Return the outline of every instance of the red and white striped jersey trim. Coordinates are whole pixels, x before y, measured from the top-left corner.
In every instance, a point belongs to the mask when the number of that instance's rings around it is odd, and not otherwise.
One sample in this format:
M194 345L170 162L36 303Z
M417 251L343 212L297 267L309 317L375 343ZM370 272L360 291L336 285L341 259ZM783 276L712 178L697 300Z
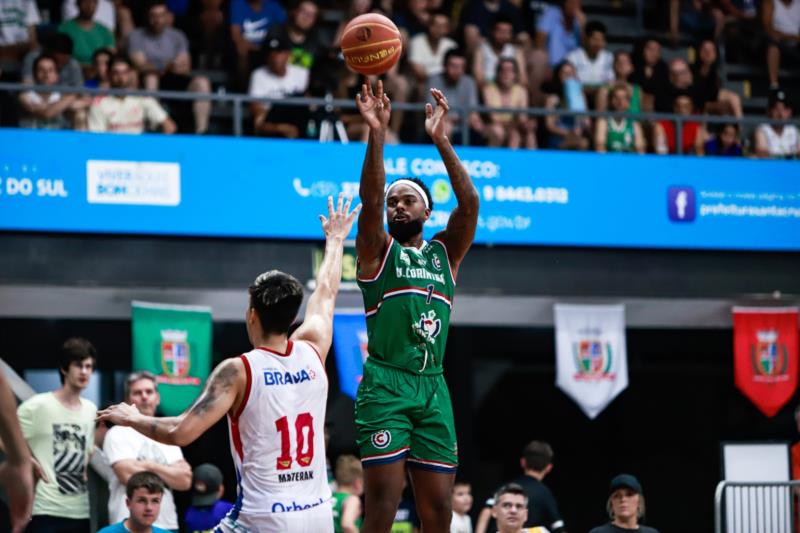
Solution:
M457 465L453 464L436 461L425 460L414 458L408 458L407 461L411 463L416 463L431 466L447 469L457 469Z
M376 314L385 300L393 297L412 294L425 297L429 296L429 291L425 289L417 287L402 287L400 288L392 289L387 291L382 295L381 299L375 307L370 308L365 310L365 316L368 318ZM452 301L443 294L436 291L431 291L430 297L444 303L450 308L452 308Z
M362 462L376 461L388 459L400 456L406 453L410 450L410 446L406 446L395 451L389 452L382 454L373 455L361 458Z

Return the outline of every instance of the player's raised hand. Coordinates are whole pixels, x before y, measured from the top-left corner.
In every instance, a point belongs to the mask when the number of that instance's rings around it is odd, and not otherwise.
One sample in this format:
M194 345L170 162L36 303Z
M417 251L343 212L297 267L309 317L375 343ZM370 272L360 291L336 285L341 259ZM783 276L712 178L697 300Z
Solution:
M435 88L431 88L431 93L436 103L435 110L431 104L426 104L426 113L425 126L426 132L435 142L446 139L447 129L447 116L449 109L449 105L445 96L441 91Z
M334 210L333 196L328 196L328 218L320 214L320 219L326 239L335 238L345 239L350 232L354 221L361 209L361 204L357 205L351 212L350 209L352 198L349 196L345 202L343 193L339 193L337 205Z
M107 421L117 425L127 426L131 425L133 418L140 413L138 410L133 404L119 403L97 412L96 421Z
M391 106L389 98L384 91L382 81L378 80L374 94L370 82L362 84L362 90L356 97L356 103L359 111L369 127L373 130L384 130L388 127L391 111Z

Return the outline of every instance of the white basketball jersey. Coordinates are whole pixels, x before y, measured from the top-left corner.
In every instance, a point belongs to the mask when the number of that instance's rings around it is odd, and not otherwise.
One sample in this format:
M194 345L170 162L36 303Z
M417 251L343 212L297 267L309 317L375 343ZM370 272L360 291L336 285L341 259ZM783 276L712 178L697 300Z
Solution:
M306 342L290 340L285 353L279 353L265 348L258 348L241 356L247 372L247 387L243 403L236 414L228 417L232 456L237 471L238 495L236 505L228 517L247 525L250 516L257 522L257 517L274 513L288 513L312 508L329 501L331 496L327 478L324 431L328 385L325 369L315 349Z

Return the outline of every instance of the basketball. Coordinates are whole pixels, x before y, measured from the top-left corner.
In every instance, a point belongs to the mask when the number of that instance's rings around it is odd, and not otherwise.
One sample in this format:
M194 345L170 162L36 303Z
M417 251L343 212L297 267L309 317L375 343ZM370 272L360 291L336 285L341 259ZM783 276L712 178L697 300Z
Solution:
M357 17L351 20L344 30L341 41L341 47L347 66L354 71L366 75L378 75L384 73L394 66L400 57L402 50L401 34L395 24L388 18L380 14L368 13Z

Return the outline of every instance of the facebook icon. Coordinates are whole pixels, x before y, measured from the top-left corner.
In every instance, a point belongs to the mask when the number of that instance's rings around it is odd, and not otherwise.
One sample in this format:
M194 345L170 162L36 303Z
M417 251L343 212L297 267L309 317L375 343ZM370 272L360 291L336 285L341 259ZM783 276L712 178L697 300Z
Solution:
M668 188L668 213L669 219L675 222L691 222L695 220L696 214L696 208L695 193L693 188L685 186L674 186Z

